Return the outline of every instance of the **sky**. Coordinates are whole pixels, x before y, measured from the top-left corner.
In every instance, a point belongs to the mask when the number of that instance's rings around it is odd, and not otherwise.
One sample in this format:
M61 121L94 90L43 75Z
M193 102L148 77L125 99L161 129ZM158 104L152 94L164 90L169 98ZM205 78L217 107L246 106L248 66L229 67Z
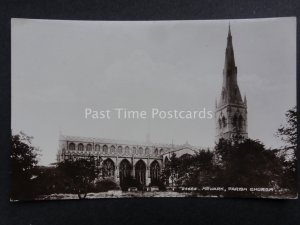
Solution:
M215 100L219 99L222 83L222 76L229 21L231 26L239 87L242 95L247 97L248 109L248 134L250 138L261 140L268 147L279 147L283 144L274 135L280 125L285 123L285 112L296 104L296 18L284 18L236 20L172 21L76 21L19 19L12 19L12 134L22 131L34 137L33 144L41 149L40 164L45 165L55 162L60 134L91 137L139 141L145 141L148 133L153 143L167 143L183 144L187 142L192 145L213 148L215 139L215 119L150 119L117 119L115 115L110 119L85 119L85 109L90 108L97 111L112 110L117 107L126 108L130 110L144 110L148 112L153 108L164 110L203 110L215 112Z

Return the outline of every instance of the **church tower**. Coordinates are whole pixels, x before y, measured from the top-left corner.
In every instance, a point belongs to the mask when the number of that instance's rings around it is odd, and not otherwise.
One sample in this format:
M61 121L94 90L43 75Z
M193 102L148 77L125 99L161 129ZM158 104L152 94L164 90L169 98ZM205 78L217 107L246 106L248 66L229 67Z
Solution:
M229 26L227 41L227 45L225 55L225 62L223 72L223 82L220 99L216 103L215 117L216 127L216 140L219 140L221 138L228 139L233 137L242 138L248 138L247 127L247 106L246 95L242 101L242 99L237 81L237 68L235 64L234 54L231 31Z

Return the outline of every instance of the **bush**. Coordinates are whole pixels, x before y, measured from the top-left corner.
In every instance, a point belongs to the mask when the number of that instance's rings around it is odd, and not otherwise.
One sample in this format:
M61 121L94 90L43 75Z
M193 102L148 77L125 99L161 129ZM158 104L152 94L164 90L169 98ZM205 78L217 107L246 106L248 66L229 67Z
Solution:
M159 180L152 182L148 185L151 187L156 186L158 187L160 191L166 191L166 188L163 182Z
M32 191L37 195L48 195L56 193L64 193L73 194L77 193L73 183L72 179L67 176L60 170L56 167L45 167L42 166L35 168L35 173L36 177L32 180L33 188L32 186Z
M139 190L144 190L144 186L133 177L131 176L125 178L124 179L121 183L121 187L122 191L128 191L128 188L131 187L135 187Z
M119 190L120 188L118 184L112 179L103 179L96 181L96 182L92 191L97 192L106 192L110 190Z

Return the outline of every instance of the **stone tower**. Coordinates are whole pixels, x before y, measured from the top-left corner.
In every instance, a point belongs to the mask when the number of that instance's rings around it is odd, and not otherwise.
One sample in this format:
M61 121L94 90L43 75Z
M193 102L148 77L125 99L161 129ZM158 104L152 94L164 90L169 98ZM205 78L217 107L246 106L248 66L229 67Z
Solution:
M234 54L231 31L229 26L227 41L227 45L225 55L225 62L223 72L223 82L220 100L216 102L215 118L216 126L216 140L219 140L221 138L228 139L233 137L240 138L248 138L247 127L247 106L246 95L242 101L242 99L237 81L237 68L235 64Z

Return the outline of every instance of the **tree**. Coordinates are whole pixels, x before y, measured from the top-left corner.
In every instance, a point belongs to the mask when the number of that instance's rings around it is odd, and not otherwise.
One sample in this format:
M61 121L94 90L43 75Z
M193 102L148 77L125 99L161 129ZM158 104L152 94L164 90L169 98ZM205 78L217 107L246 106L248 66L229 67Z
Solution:
M297 193L296 166L296 161L297 139L297 108L296 106L291 109L287 111L285 115L287 124L285 125L281 125L277 131L276 136L282 140L286 145L282 147L283 155L285 157L284 168L284 176L283 185L288 188L291 192L295 194Z
M296 106L291 109L287 111L285 115L287 124L285 125L281 125L277 131L276 136L280 138L281 138L282 141L286 143L286 144L283 148L287 153L285 154L289 154L288 151L292 150L292 154L291 159L296 160L297 139L297 110Z
M18 134L11 136L11 152L10 156L12 169L12 177L11 175L12 180L11 197L14 200L22 200L31 199L35 194L32 187L32 179L34 175L34 169L38 162L37 155L38 157L38 149L32 146L31 142L33 138L29 136L22 132Z
M194 187L198 187L202 185L206 185L212 181L214 170L214 163L213 165L214 154L208 150L201 150L194 155L185 154L180 157L176 157L176 154L172 154L170 161L166 164L162 174L163 180L171 180L171 186L174 187L183 186Z
M273 188L277 190L281 187L284 169L284 158L277 155L278 150L274 150L266 149L264 145L260 142L258 140L246 139L242 141L230 140L223 140L222 138L216 146L216 154L220 155L219 167L220 169L216 181L216 183L225 187L245 187L247 188L254 187ZM238 193L239 197L244 194ZM249 196L247 192L243 195ZM232 193L227 195L233 195Z
M213 179L215 175L214 154L210 151L208 149L206 150L201 150L193 156L190 158L189 163L190 165L188 170L190 174L190 178L188 182L190 187L191 186L198 187L202 186L211 185L213 181Z
M96 160L92 157L88 157L86 158L82 158L75 160L65 160L59 163L58 164L58 169L62 171L72 182L72 184L80 199L86 197L87 195L87 191L93 181L97 178L100 171L98 170Z
M176 184L178 176L179 164L179 159L177 158L175 153L172 153L172 154L169 161L166 164L162 172L161 177L162 181L166 184L169 184L169 181L171 181L171 185L173 189L175 185L176 187Z

